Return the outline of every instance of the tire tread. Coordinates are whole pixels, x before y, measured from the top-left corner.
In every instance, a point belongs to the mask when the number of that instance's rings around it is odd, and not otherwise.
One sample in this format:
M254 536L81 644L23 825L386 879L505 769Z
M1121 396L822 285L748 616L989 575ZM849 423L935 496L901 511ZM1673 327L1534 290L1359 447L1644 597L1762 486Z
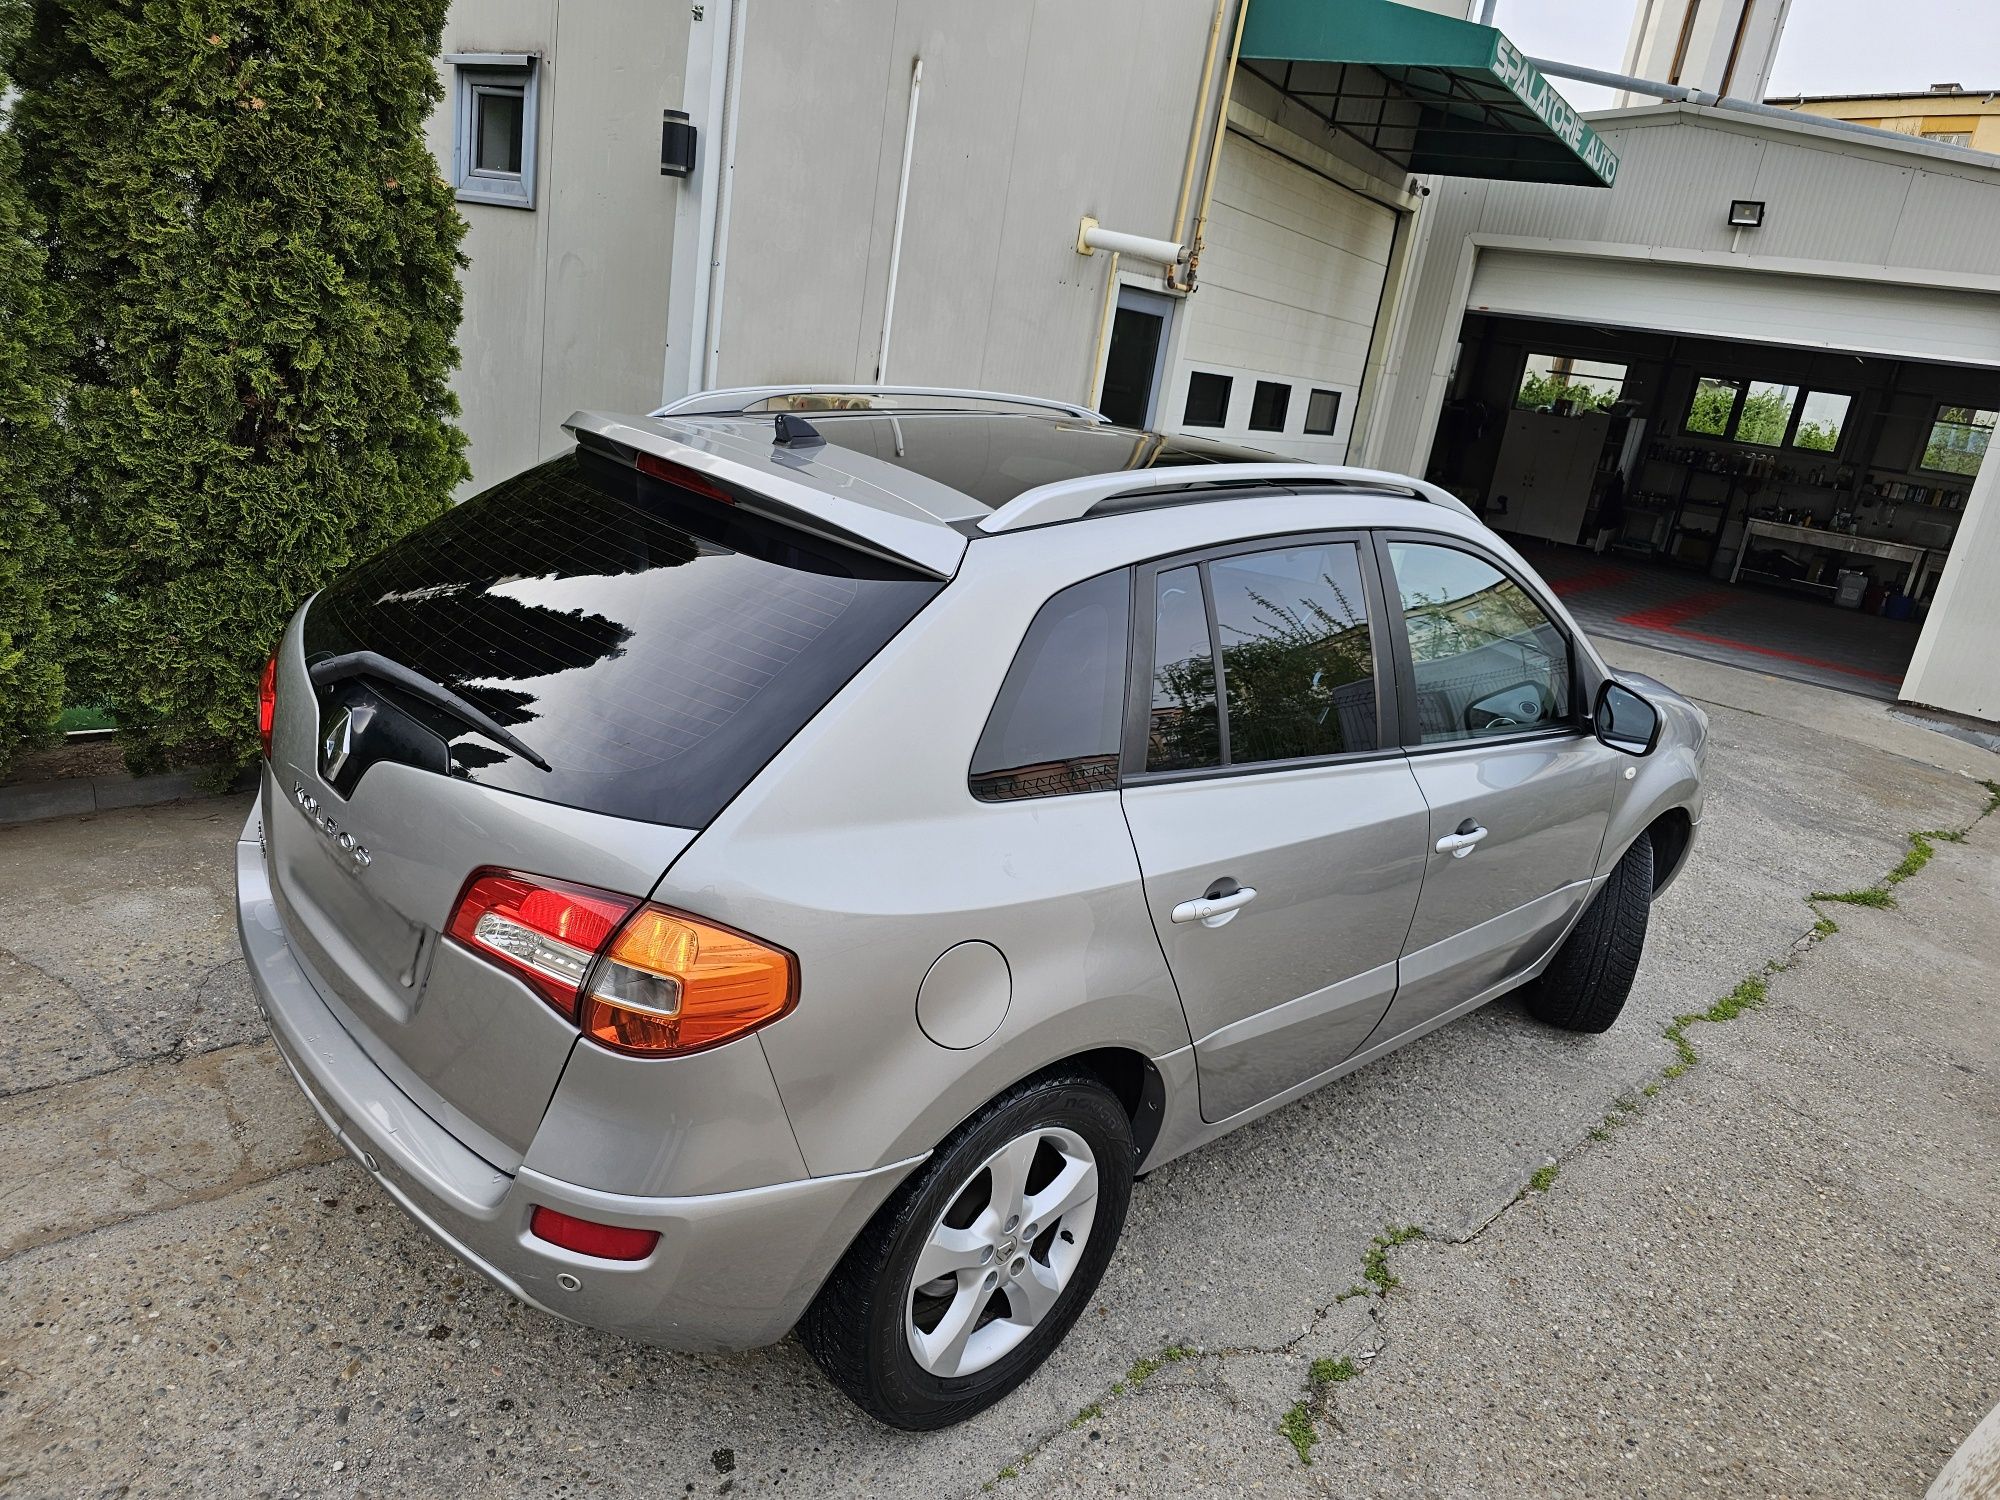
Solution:
M1523 991L1528 1009L1538 1020L1561 1029L1599 1034L1612 1026L1624 1008L1641 959L1648 925L1653 883L1653 850L1650 837L1643 835L1631 845L1542 975Z
M1082 1069L1064 1068L1038 1074L1011 1087L962 1124L898 1187L854 1241L805 1312L796 1332L803 1346L831 1382L858 1407L884 1424L907 1430L932 1430L958 1423L999 1400L1037 1367L1060 1340L1094 1290L1101 1263L1065 1314L1044 1325L1023 1349L1040 1342L1046 1346L998 1382L971 1378L964 1397L927 1402L921 1409L890 1400L872 1343L879 1336L881 1288L890 1265L938 1176L961 1146L992 1119L1036 1097L1086 1091L1091 1107L1106 1109L1105 1120L1118 1122L1118 1140L1130 1152L1129 1117L1102 1080ZM1092 1231L1092 1239L1107 1235L1106 1262L1122 1226L1134 1161L1099 1163L1100 1201L1105 1217ZM1122 1185L1113 1186L1122 1169Z

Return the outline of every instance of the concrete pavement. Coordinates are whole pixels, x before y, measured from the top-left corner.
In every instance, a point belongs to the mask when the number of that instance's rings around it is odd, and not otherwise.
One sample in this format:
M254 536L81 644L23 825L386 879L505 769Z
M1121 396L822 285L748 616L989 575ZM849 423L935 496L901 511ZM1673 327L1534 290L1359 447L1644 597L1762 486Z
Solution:
M1137 1189L1124 1243L1096 1302L1049 1367L1001 1407L954 1431L920 1438L878 1429L831 1393L794 1343L729 1359L667 1355L544 1318L459 1270L332 1149L267 1046L235 956L226 890L239 798L0 829L0 1204L0 1489L12 1494L510 1494L1211 1492L1918 1494L2000 1394L2000 1327L1994 1322L2000 1186L1976 1168L2000 1142L2000 1063L1989 1001L2000 964L2000 831L1987 823L1897 888L1897 909L1827 908L1842 930L1809 947L1808 891L1867 886L1904 857L1909 831L1973 825L2000 758L1827 691L1629 647L1611 653L1702 698L1714 716L1709 812L1692 868L1659 905L1633 1005L1606 1037L1557 1035L1503 1001L1151 1177ZM1766 979L1769 1003L1730 1022L1684 1027L1702 1061L1674 1078L1673 1017L1707 1008L1751 975ZM1401 1225L1424 1235L1383 1249L1374 1242Z

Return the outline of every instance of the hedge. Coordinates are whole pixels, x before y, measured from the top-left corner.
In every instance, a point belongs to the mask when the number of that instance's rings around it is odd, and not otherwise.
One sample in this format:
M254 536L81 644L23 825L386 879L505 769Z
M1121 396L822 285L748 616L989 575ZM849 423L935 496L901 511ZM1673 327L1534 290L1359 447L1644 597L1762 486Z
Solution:
M59 436L52 418L56 397L48 356L60 341L60 303L47 284L38 217L28 208L21 186L18 147L10 132L0 127L0 773L4 771L20 747L49 735L62 705L60 614L50 583L64 571L64 532L57 502L62 489ZM0 0L0 99L7 94L6 61L27 21L20 0Z
M120 722L134 769L197 760L243 763L256 752L255 687L263 661L298 603L349 565L442 511L466 470L452 391L462 222L422 138L422 120L442 95L434 64L448 0L26 0L33 22L15 57L15 117L30 205L42 215L48 270L72 307L61 376L68 393L62 423L74 461L76 582L86 607L73 658L78 679Z

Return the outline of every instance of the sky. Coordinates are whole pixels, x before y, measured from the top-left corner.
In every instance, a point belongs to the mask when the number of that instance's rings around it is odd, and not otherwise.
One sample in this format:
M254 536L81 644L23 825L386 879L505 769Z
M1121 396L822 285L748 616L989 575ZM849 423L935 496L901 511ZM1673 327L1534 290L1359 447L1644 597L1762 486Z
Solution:
M2000 90L2000 26L1995 0L1792 0L1767 96L1922 91L1934 82L1959 82L1971 91ZM1494 23L1529 54L1619 72L1637 0L1497 0ZM1585 111L1612 107L1612 92L1569 80L1558 80L1561 93Z

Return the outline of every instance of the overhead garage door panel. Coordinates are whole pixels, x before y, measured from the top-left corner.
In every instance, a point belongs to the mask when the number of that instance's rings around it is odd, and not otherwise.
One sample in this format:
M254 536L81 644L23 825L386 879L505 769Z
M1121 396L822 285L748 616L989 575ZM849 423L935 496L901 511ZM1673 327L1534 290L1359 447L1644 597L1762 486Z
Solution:
M1479 254L1468 302L1469 310L1545 317L1713 337L1983 365L2000 364L2000 300L1988 294L1839 279L1715 269L1670 263L1488 249Z
M1305 308L1204 281L1200 294L1205 303L1191 322L1184 354L1198 366L1221 366L1349 386L1358 386L1367 354L1370 326L1332 317L1310 315Z
M1242 377L1231 407L1230 432L1243 432L1251 381L1278 380L1294 386L1285 435L1258 434L1261 441L1323 458L1340 458L1363 374L1394 241L1397 214L1260 145L1231 134L1225 140L1200 270L1200 290L1187 305L1178 390L1185 390L1185 370L1194 367ZM1310 437L1301 433L1309 389L1337 389L1342 405L1336 434Z

